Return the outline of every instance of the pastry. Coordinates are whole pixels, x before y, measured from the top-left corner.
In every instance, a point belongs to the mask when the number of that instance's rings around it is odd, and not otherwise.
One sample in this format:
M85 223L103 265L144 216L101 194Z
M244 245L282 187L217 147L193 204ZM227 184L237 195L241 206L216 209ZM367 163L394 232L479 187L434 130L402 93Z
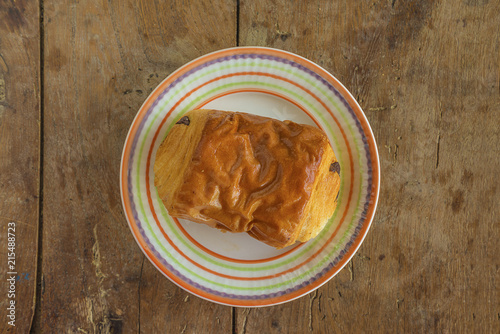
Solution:
M174 125L157 150L154 166L154 182L160 198L171 216L205 224L228 232L243 232L273 247L282 248L293 244L297 241L304 242L316 236L323 228L335 210L340 184L340 166L324 132L311 126L238 112L199 109L188 112Z

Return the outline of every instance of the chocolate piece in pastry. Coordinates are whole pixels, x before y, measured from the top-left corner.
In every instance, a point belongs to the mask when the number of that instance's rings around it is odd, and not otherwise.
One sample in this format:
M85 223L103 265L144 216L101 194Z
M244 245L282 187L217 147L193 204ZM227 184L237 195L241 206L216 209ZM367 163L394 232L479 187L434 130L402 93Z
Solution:
M171 216L209 225L225 231L236 232L246 232L251 236L273 247L282 248L293 244L297 241L304 242L316 236L323 228L335 210L340 184L340 166L325 134L315 127L243 113L212 110L194 110L189 112L174 125L158 149L154 166L155 177L154 182L161 200Z

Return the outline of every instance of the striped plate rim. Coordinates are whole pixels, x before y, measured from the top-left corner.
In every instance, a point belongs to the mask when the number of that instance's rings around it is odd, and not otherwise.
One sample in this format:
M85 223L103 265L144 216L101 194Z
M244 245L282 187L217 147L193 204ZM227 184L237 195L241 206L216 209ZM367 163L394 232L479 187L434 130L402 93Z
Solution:
M373 219L378 201L380 181L380 170L377 147L371 128L361 108L352 96L342 84L328 72L316 64L302 57L286 51L261 47L239 47L216 51L193 60L180 68L167 77L150 95L139 110L128 133L123 150L120 174L120 186L122 202L127 220L133 235L141 249L152 263L166 276L179 286L200 297L218 303L234 306L267 306L290 301L316 289L338 273L356 252L364 239ZM226 57L246 57L254 56L274 58L288 61L294 66L299 66L314 74L319 80L324 81L333 87L336 92L341 95L345 105L356 119L356 124L363 135L363 143L367 151L371 183L360 222L353 242L333 261L322 274L309 280L307 284L303 283L293 289L287 289L284 293L267 295L242 297L232 294L226 294L213 291L182 277L175 269L162 261L161 257L144 235L142 228L134 215L134 205L131 201L130 166L131 154L137 134L146 115L159 100L169 85L180 80L187 73L207 64L215 62ZM150 149L148 160L152 157Z

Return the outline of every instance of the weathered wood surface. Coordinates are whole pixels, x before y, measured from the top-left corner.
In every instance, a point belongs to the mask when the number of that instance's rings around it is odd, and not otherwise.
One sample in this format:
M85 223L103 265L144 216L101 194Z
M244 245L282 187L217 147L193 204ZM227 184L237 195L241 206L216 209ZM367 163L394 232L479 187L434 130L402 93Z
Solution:
M349 332L500 333L499 187L500 45L500 0L384 1L233 1L85 1L63 2L58 0L22 1L0 1L0 245L0 272L7 273L7 222L16 221L17 249L16 328L8 327L5 315L0 320L0 332L26 333L31 326L32 333L162 333L326 333ZM377 215L367 238L350 264L327 284L310 295L284 305L260 309L231 308L209 303L182 291L163 276L145 258L130 233L122 211L119 190L119 165L124 138L140 105L159 82L182 64L204 53L240 44L276 47L298 53L320 64L341 80L360 102L373 128L381 157L382 185ZM0 282L0 306L6 316L7 277ZM39 194L39 160L43 160L43 190ZM37 253L39 258L38 295L35 299ZM40 195L44 207L39 212Z
M39 83L40 67L38 1L0 1L0 227L0 333L8 333L12 332L25 333L29 331L35 306L39 204L39 157L40 133L39 129L40 113L40 87ZM7 323L12 320L6 316L12 314L8 309L11 301L15 301L15 328ZM8 254L12 251L7 248L15 243L15 262L8 262ZM8 279L15 276L15 288L11 289ZM9 232L14 233L15 242L11 234L9 239ZM8 229L15 226L15 231ZM10 295L12 290L16 296ZM8 274L14 271L18 274Z
M143 255L132 236L122 211L119 188L119 169L123 143L134 116L146 97L161 80L184 63L207 52L234 45L236 33L234 2L217 1L217 7L201 1L191 4L180 1L86 1L70 2L50 0L44 2L44 106L43 227L41 308L34 331L52 333L165 332L227 332L231 331L231 308L216 305L187 295L158 272Z
M355 96L365 111L375 133L381 158L382 185L377 215L366 240L348 267L318 291L296 301L268 309L236 310L237 333L262 333L263 327L270 333L345 332L500 333L499 209L500 187L498 176L500 169L499 147L500 109L500 2L493 0L399 1L281 1L241 1L239 27L240 45L260 45L276 47L296 52L320 64L340 79Z

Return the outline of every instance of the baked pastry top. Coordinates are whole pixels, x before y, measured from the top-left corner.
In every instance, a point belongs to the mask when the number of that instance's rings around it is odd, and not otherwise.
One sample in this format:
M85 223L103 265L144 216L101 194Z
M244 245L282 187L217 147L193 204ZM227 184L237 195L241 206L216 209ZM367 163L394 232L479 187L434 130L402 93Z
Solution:
M335 210L340 184L340 166L325 134L315 127L243 113L212 110L194 110L189 112L174 125L158 149L154 166L155 184L159 195L171 216L206 224L229 232L246 232L251 236L276 248L282 248L299 241L307 241L319 233Z

